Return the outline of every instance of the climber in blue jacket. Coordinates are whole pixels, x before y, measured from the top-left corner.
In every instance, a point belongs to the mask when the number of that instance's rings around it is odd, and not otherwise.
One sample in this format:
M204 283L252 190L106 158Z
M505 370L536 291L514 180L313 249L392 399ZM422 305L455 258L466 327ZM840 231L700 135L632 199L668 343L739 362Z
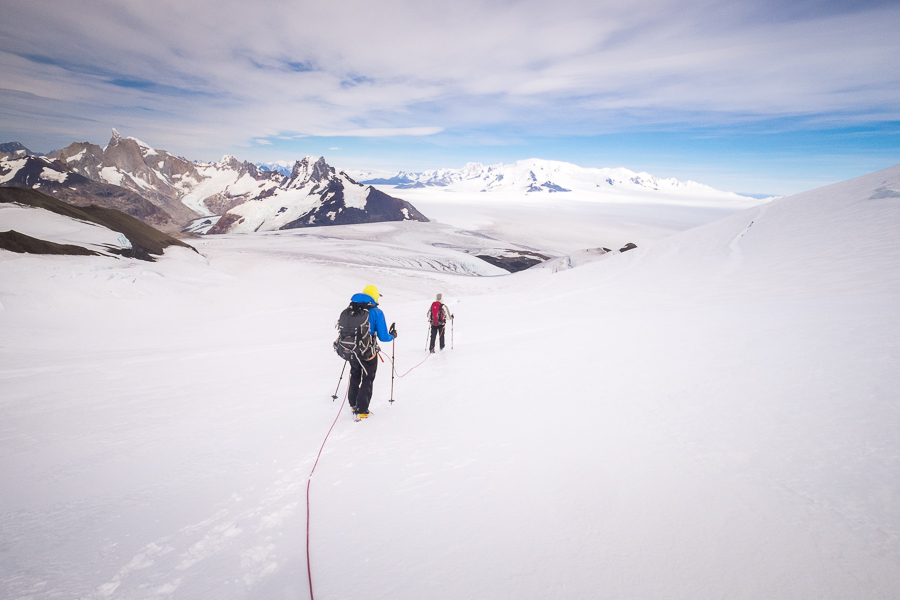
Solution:
M378 361L378 351L377 340L384 342L392 342L397 335L395 324L387 327L385 317L382 311L378 306L378 301L380 297L377 287L373 285L367 285L361 293L354 294L351 299L351 303L363 305L368 309L369 329L372 340L373 351L370 357L361 357L360 361L350 360L351 371L349 383L348 398L351 407L358 418L366 418L370 415L369 408Z

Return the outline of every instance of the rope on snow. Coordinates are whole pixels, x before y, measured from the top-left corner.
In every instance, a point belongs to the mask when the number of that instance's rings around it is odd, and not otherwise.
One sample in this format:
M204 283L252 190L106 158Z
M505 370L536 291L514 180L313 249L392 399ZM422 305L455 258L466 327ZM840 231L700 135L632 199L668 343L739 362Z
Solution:
M307 519L306 528L306 554L307 562L310 599L314 600L313 586L311 574L310 551L310 490L311 480L320 458L326 442L338 419L346 402L349 392L349 385L344 399L331 426L322 443L314 464L308 478L306 496Z

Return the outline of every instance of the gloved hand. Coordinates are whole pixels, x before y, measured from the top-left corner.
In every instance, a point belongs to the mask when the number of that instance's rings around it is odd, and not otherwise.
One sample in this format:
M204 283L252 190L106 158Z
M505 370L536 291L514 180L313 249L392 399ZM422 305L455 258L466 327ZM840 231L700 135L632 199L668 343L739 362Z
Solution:
M395 325L395 323L392 323L389 329L389 334L396 338L398 336L397 331Z
M455 318L453 314L450 315L451 320Z

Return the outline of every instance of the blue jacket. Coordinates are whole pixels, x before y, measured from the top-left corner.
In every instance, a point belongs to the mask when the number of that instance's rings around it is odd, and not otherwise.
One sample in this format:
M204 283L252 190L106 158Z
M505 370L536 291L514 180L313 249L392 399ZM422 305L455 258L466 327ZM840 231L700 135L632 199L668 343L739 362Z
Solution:
M351 302L361 303L369 305L369 317L370 331L375 332L379 340L383 342L390 342L395 338L388 331L384 315L380 308L377 307L377 304L371 296L361 293L352 295Z

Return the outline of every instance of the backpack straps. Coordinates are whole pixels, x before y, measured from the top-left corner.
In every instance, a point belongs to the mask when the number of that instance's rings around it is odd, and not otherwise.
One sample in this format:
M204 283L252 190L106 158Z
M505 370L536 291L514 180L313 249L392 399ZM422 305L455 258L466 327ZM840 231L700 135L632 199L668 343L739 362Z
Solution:
M430 320L432 326L439 326L443 325L445 320L444 315L444 305L439 301L434 301L431 306L431 316Z

